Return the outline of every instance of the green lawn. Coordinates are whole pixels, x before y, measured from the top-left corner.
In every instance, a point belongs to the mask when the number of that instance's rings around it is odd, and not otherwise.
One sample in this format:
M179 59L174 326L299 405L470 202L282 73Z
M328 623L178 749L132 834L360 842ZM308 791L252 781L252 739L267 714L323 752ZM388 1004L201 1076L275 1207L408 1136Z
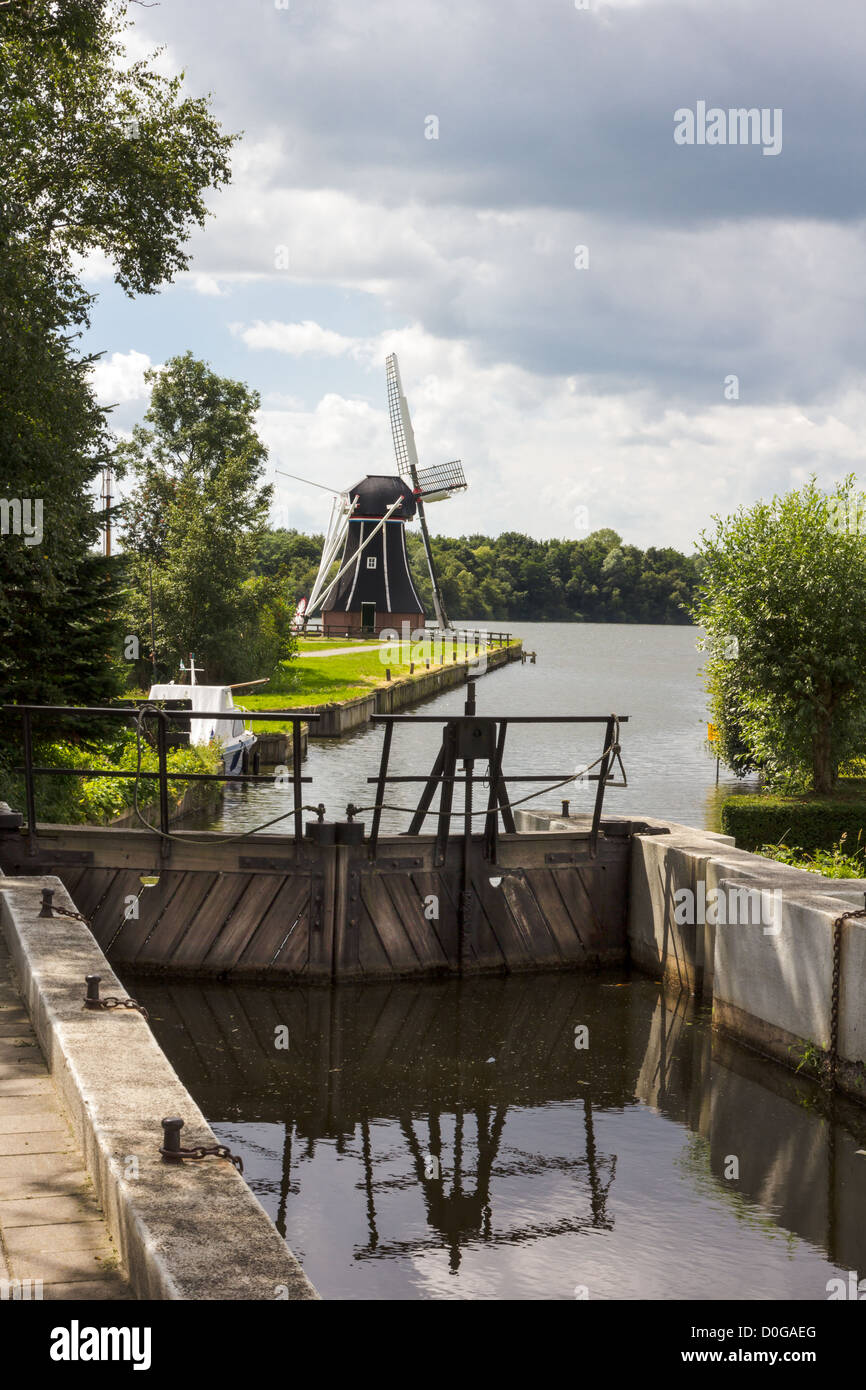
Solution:
M318 704L349 700L368 694L385 681L386 666L378 651L356 651L337 656L317 658L307 654L291 663L291 674L296 686L289 692L267 694L262 690L251 696L240 695L238 701L251 710L305 707ZM256 732L285 731L289 726L277 722L255 723ZM391 677L395 679L409 674L409 663L390 663ZM416 664L416 675L420 673Z
M235 694L235 703L252 711L266 709L289 709L350 700L367 694L385 682L386 665L390 670L392 679L409 677L410 661L390 661L389 644L383 644L382 650L358 650L364 643L342 640L302 638L299 644L301 654L290 663L292 689L278 692L266 686L253 687L252 691L239 690ZM291 726L282 721L255 722L252 727L256 733L288 732ZM346 648L345 654L316 656L316 648L329 650L333 647ZM417 679L426 672L423 660L415 660L415 675ZM440 647L432 652L431 670L443 664L432 658L443 655ZM452 645L445 645L445 664L451 664ZM410 656L415 644L406 644L402 646L401 655ZM474 640L469 645L469 656L474 653ZM462 643L458 643L458 651L463 659Z

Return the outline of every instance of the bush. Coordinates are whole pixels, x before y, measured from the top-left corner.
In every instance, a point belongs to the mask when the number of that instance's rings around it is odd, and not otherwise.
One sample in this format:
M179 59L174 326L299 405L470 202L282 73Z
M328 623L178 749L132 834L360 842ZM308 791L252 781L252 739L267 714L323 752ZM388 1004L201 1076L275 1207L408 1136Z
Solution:
M64 824L105 824L133 806L135 781L131 778L116 779L109 776L86 778L40 776L35 779L36 818L41 822ZM34 743L34 763L39 766L135 771L137 764L136 738L132 731L126 730L114 738L89 745L62 740ZM215 747L192 747L188 745L168 751L167 763L170 773L219 771L220 755ZM20 764L20 753L11 757L7 754L0 758L0 799L5 800L16 810L25 810L24 778L10 770L15 763ZM145 775L158 769L158 757L155 749L142 741L141 776L138 786L138 802L141 807L157 799L159 782ZM169 796L177 801L192 783L172 781L169 785Z
M789 796L768 793L730 797L724 801L721 811L721 825L723 832L734 836L738 847L754 851L763 846L785 844L813 855L817 850L832 850L844 836L850 847L866 841L866 779L842 778L833 794L825 797L813 795Z
M784 844L762 845L759 853L776 861L835 879L860 879L866 877L866 848L860 842L851 852L847 852L847 838L845 834L830 850L820 849L811 854L803 851L800 847Z

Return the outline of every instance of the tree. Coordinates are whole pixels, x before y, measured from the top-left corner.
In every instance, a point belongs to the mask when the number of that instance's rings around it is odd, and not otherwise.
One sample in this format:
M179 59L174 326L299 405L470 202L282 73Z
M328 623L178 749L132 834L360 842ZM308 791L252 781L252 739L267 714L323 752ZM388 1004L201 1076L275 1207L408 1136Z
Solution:
M117 688L117 567L96 554L101 518L94 499L94 482L113 449L105 411L97 405L88 376L93 361L74 349L93 302L77 280L76 257L97 250L109 257L126 292L151 292L188 263L183 247L191 225L204 219L203 193L228 179L227 153L233 138L221 134L204 101L182 98L179 79L162 79L143 60L128 65L120 52L126 5L95 0L8 0L0 6L0 125L3 131L3 159L0 165L0 300L3 306L0 363L0 491L7 508L42 505L42 539L36 544L5 526L0 539L0 612L5 638L0 655L0 693L6 701L103 703Z
M188 352L147 373L153 391L144 424L135 427L131 441L118 446L119 471L133 470L136 485L123 507L123 544L129 556L130 592L128 596L130 620L144 647L149 646L149 594L152 581L157 653L170 672L190 652L206 667L209 680L269 676L279 660L291 655L292 642L276 600L279 590L275 582L264 577L245 589L266 525L273 488L260 483L267 452L254 427L260 397L241 383L218 375ZM267 658L271 670L255 669L254 661ZM266 641L261 626L267 621L269 636Z
M3 130L3 200L14 215L19 237L46 253L60 253L68 265L71 254L101 250L114 265L118 282L129 292L149 293L189 265L185 245L192 225L205 222L204 192L229 181L228 155L235 136L222 134L204 99L182 96L183 74L169 79L157 73L145 58L128 63L123 45L128 5L120 0L12 0L0 9L0 126Z
M748 759L740 755L739 766L761 767L771 784L831 792L841 764L861 749L866 723L866 544L862 531L863 499L855 492L853 475L826 496L812 479L801 489L716 520L715 534L703 534L700 552L703 568L699 596L693 607L694 619L704 626L709 657L706 672L714 723L721 729L724 755L738 747L748 749Z
M98 519L90 492L91 482L110 452L111 441L88 381L89 362L70 353L66 337L86 308L86 297L56 263L46 266L37 248L21 243L0 210L0 300L3 306L3 330L0 336L0 487L5 513L0 544L0 617L4 638L0 648L0 700L32 703L101 702L118 689L110 655L117 642L115 595L112 567L92 550L98 538Z

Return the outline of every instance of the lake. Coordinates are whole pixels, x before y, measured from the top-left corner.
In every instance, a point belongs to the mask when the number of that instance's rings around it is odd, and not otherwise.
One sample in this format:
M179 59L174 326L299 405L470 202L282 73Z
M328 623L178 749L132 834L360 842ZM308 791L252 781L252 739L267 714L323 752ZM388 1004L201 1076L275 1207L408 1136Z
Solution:
M608 791L605 809L610 813L636 813L716 829L720 796L743 790L746 784L723 775L718 793L715 787L715 761L706 748L707 710L700 672L704 656L697 649L699 628L591 624L503 624L524 639L525 650L537 652L536 664L513 663L477 681L477 713L504 716L543 714L628 714L621 738L628 788ZM342 740L311 740L303 772L314 779L303 792L309 803L325 802L329 819L343 819L347 802L366 807L374 799L366 778L377 772L383 731L374 725ZM551 783L593 761L602 750L603 725L580 731L554 726L512 726L508 733L505 772L554 773ZM210 828L236 831L262 824L285 809L290 789L266 786L250 789L228 786L222 816L207 823ZM390 771L403 775L428 772L442 738L437 725L413 728L399 727L394 737ZM575 812L592 809L596 785L577 783L536 797L530 805L559 808L565 796ZM466 690L457 687L417 707L424 714L462 712ZM407 827L408 816L384 812L383 831L400 831ZM410 788L389 793L389 802L409 806ZM514 794L523 795L533 789L527 785Z

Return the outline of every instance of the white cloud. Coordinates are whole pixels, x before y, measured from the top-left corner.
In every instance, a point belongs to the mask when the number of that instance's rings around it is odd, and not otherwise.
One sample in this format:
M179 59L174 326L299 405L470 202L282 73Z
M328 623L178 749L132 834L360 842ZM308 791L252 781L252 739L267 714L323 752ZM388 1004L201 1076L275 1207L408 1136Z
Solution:
M632 544L674 546L689 553L714 512L730 512L738 502L798 485L814 470L825 484L859 466L866 415L866 392L857 389L807 413L795 405L759 406L720 401L695 412L671 408L659 394L647 391L593 394L589 382L579 377L542 377L508 363L484 365L465 342L439 340L418 326L354 342L357 353L381 363L387 351L398 351L422 466L462 457L470 485L469 492L430 508L431 529L447 534L517 530L543 537L577 538L585 532L574 516L578 504L588 508L590 529L613 526ZM368 473L391 472L395 467L385 400L384 369L376 405L329 392L313 409L265 409L260 414L260 430L270 449L272 465L342 490ZM318 490L277 477L276 524L321 531L329 505Z
M355 340L325 329L316 323L308 320L300 323L265 322L258 320L246 328L241 324L230 324L231 331L249 347L255 349L269 349L295 356L308 354L332 357L351 354L355 351Z
M97 361L91 369L93 385L100 404L110 405L147 399L151 390L144 380L144 373L153 365L149 356L133 349L126 353L115 352L106 360Z
M193 289L200 294L215 297L225 296L226 291L215 277L206 274L192 273L191 280Z

